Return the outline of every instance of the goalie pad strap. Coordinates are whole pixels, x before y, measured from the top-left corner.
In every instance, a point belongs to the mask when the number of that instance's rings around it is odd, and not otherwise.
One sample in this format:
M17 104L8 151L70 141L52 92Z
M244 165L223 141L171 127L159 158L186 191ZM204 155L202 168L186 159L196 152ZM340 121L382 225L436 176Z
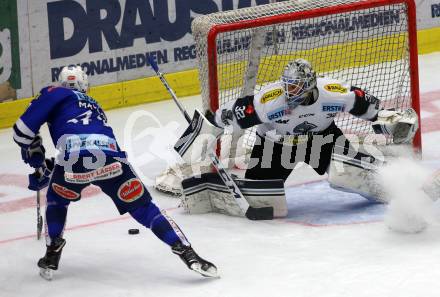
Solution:
M377 165L375 165L376 158L371 155L365 154L361 152L357 152L357 154L353 157L345 155L332 153L332 159L331 157L332 162L339 162L344 164L344 165L356 167L365 170L377 170Z
M233 179L244 195L255 196L285 196L283 180L261 180L239 179ZM230 193L229 189L223 182L217 173L205 173L198 177L191 177L182 181L183 193L186 195L191 195L207 189L215 190L219 192Z
M354 156L345 155L333 153L330 165L328 171L328 181L331 187L341 191L355 193L359 194L368 199L377 202L386 202L386 198L384 194L381 186L376 179L377 172L380 160L376 159L374 156L360 152L356 152Z

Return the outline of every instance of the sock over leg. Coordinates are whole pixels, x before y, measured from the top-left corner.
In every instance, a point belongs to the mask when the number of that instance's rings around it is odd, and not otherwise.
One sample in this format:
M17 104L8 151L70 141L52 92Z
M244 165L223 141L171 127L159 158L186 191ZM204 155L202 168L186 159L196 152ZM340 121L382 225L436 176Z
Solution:
M185 245L189 245L188 241L183 233L177 225L165 212L161 212L157 206L152 202L148 204L140 207L136 210L130 211L130 215L137 221L144 226L152 230L152 231L157 237L170 246L172 246L179 242Z

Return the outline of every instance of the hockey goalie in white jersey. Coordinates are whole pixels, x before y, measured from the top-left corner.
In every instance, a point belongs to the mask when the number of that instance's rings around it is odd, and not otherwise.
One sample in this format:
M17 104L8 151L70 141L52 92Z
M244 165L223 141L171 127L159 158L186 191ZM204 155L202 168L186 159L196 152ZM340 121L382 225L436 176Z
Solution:
M373 95L357 87L335 79L317 76L309 62L303 59L298 59L286 65L280 80L266 85L257 93L224 104L213 114L208 113L206 117L218 127L232 126L234 131L257 126L255 142L248 167L245 173L245 178L255 180L286 180L298 162L309 164L319 175L329 173L329 181L332 186L345 191L356 192L370 199L386 202L386 198L381 192L381 187L374 179L375 157L355 150L334 121L339 112L347 112L361 119L373 122L372 126L376 133L391 135L394 143L411 143L418 128L418 116L412 108L402 111L380 110L380 101Z
M375 201L384 202L388 200L376 178L376 170L379 163L372 154L355 149L334 121L338 113L346 112L363 120L371 121L374 132L391 136L395 144L411 143L418 128L418 117L413 109L398 111L381 109L379 99L358 87L327 77L317 77L309 62L303 59L297 59L286 66L279 81L268 84L257 93L228 102L220 107L215 113L207 112L206 118L215 125L205 131L212 130L212 134L219 135L225 126L232 126L234 132L257 125L256 139L245 174L245 180L236 182L254 194L253 198L257 206L273 206L275 218L287 215L287 207L284 196L279 190L299 161L309 165L320 175L328 173L328 180L331 186L340 190L358 193ZM234 215L233 198L230 198L219 182L213 180L208 173L198 178L193 177L183 181L184 205L192 213L215 211ZM215 143L215 137L211 137L211 144ZM264 190L271 194L265 196ZM268 181L277 181L274 185ZM197 151L201 146L195 146ZM216 189L211 189L215 183ZM272 189L262 189L268 186Z

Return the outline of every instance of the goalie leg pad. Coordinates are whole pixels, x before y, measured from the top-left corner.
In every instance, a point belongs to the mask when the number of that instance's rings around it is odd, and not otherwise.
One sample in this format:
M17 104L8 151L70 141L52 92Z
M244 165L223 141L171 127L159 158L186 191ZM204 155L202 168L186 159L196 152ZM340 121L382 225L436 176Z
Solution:
M242 211L238 206L228 188L216 173L204 173L204 174L186 179L182 181L182 185L184 197L182 199L185 210L192 214L201 213L216 212L233 216L242 216ZM255 208L270 207L274 207L274 217L285 217L288 213L284 189L284 182L281 180L262 180L234 179L234 180L251 206Z
M369 155L358 152L354 158L333 153L328 173L329 174L328 181L331 187L341 191L356 193L372 201L383 203L387 203L388 201L382 187L378 181L376 180L377 176L376 172L377 168L374 156Z

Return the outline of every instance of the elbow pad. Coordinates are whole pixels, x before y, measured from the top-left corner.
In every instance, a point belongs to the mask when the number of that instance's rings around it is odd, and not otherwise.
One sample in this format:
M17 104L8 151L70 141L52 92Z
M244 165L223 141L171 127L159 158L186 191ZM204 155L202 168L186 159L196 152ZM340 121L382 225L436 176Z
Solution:
M349 112L351 114L360 118L368 120L375 119L379 110L379 106L380 102L376 97L372 95L367 93L361 89L357 87L351 87L351 91L355 92L355 101L353 107Z
M237 99L235 102L229 102L224 105L218 110L217 110L215 119L217 124L222 127L227 126L233 126L233 128L245 129L262 123L257 114L253 104L253 96L246 96L246 97Z

